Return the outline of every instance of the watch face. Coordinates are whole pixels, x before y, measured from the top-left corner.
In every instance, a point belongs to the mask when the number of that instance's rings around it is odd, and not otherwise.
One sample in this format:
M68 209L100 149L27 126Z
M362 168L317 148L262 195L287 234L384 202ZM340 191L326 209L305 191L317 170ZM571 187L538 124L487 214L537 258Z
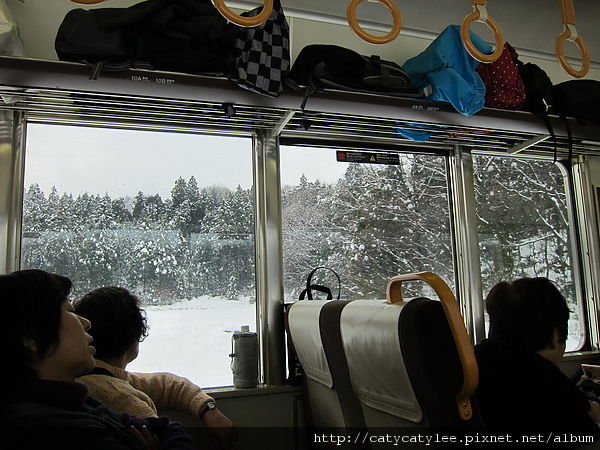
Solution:
M200 417L201 417L209 411L210 411L216 408L216 404L214 401L211 401L207 402L202 412Z

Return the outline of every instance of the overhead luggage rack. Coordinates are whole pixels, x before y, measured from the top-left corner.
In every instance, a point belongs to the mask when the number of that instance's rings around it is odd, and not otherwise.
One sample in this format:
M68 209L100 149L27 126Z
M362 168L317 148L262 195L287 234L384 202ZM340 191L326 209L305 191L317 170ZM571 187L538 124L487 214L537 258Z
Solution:
M132 69L120 72L103 72L98 80L88 80L90 69L82 64L7 57L0 57L0 108L26 112L29 121L36 121L131 128L249 136L257 130L270 130L285 142L310 145L353 146L366 144L373 149L445 152L459 145L480 152L490 152L504 154L545 155L554 153L554 144L542 120L527 112L485 109L470 117L456 113L450 104L368 94L334 91L310 95L305 111L300 109L304 92L285 91L279 98L273 99L243 90L224 78ZM570 119L573 136L573 151L577 154L600 154L600 126L582 124ZM555 132L560 156L567 156L568 142L564 121L552 116L551 121ZM432 135L426 142L415 142L401 135L396 129L416 126Z
M87 125L93 124L100 126L104 123L115 124L125 128L143 129L191 131L197 130L209 133L235 135L250 135L254 129L272 129L278 122L285 111L270 108L250 107L228 103L220 103L128 96L120 94L110 94L53 90L27 89L21 92L13 91L0 87L0 95L9 101L0 107L26 111L30 120Z

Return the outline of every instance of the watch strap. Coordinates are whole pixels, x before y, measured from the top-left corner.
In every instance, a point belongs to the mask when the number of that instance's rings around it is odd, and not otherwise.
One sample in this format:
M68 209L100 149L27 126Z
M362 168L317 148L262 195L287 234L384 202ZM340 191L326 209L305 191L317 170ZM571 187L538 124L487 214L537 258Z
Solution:
M216 408L216 404L214 400L210 400L212 401L207 402L205 406L201 412L200 415L201 419L207 412Z

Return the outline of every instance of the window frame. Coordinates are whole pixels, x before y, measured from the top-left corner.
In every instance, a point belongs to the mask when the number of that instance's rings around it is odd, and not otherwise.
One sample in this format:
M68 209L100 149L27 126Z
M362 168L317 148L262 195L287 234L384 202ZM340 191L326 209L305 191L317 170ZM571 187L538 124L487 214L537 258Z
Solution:
M279 165L279 144L282 127L279 123L274 129L255 129L253 135L253 172L255 188L255 214L257 310L257 328L260 338L263 383L267 386L283 385L285 381L285 351L283 318L281 311L283 300L282 261ZM469 160L472 147L457 145L448 151L449 171L452 179L450 189L451 209L455 218L463 214L463 222L452 221L454 244L457 298L462 308L466 324L474 342L481 339L482 312L473 307L482 294L477 278L479 270L473 271L473 263L463 259L476 251L471 240L464 240L465 230L472 226L469 203L464 189L469 189ZM23 175L25 131L28 116L26 112L8 110L3 113L2 126L10 132L7 139L12 151L2 153L0 162L4 168L9 167L10 177L3 177L2 187L5 193L0 200L0 229L3 233L2 248L6 257L0 264L4 273L18 269L23 192ZM574 256L575 261L584 263L573 271L580 281L575 284L583 300L588 292L592 294L600 292L600 284L594 275L600 268L600 251L589 236L591 232L590 224L597 224L595 216L590 211L593 207L593 197L589 183L589 168L585 158L580 156L574 169L567 171L573 207L568 210L574 218L583 217L571 231L576 234ZM598 308L598 296L580 302L585 305L586 328L589 333L585 350L600 350L598 323L592 312ZM285 143L291 145L327 146L329 142L314 138L295 139L287 137ZM98 117L91 117L88 122L100 126L135 128L130 121L125 125L110 121L98 123ZM409 152L411 147L402 142L396 145L385 145L385 151ZM223 131L198 128L185 131L212 134L229 134ZM436 153L445 152L438 147L426 147L419 147L420 151ZM370 148L370 143L366 140L355 143L354 148ZM37 118L36 122L52 124L54 121ZM147 124L140 123L140 129L148 129ZM583 244L578 237L584 234L586 239ZM232 130L232 135L240 135L239 130ZM581 258L584 251L588 257ZM81 123L81 117L74 122ZM60 123L69 123L63 119Z
M168 158L168 161L161 161L163 166L177 156L174 154L178 149L174 148L172 153L169 149L171 142L176 142L181 137L185 138L190 136L193 138L189 144L187 148L191 148L192 154L187 153L188 156L181 158L179 163L174 165L175 168L182 167L183 162L183 169L187 171L188 167L201 181L203 179L202 170L204 169L203 162L208 156L208 152L212 153L213 147L222 147L227 143L217 140L216 144L214 141L207 142L204 137L216 136L221 139L226 139L222 135L218 135L203 133L196 133L192 135L188 133L184 135L180 130L161 130L157 131L151 130L135 130L137 132L145 132L146 136L154 142L157 138L156 133L163 133L166 143L156 147L162 158ZM241 137L238 135L234 135L230 138L239 141L232 144L234 147L233 155L237 155L226 159L220 158L219 163L222 161L230 167L237 165L242 169L239 177L236 176L234 183L239 183L244 186L244 190L248 196L253 195L254 189L248 183L252 178L252 148L251 150L252 141L251 137ZM31 136L28 142L33 142L34 130L30 127L37 125L59 127L58 137L59 145L68 138L65 133L73 132L74 135L79 135L80 132L84 134L86 141L88 138L88 134L93 135L95 129L100 132L113 130L118 131L131 131L128 127L111 126L110 124L105 123L99 126L90 123L73 125L69 123L53 124L49 124L43 121L33 121L24 125L24 133L31 132ZM220 333L219 344L220 348L219 352L214 356L221 359L219 376L217 381L202 381L209 384L205 387L224 386L231 384L230 359L228 356L230 352L228 349L229 335L224 333ZM36 140L38 144L44 144L38 147L41 151L33 153L31 156L25 147L21 158L23 162L23 170L20 171L23 195L32 183L36 183L37 180L32 179L28 180L27 173L27 165L32 165L33 161L29 158L40 155L45 155L49 158L53 158L54 154L52 151L53 146L48 146L46 142L38 136ZM21 226L18 234L22 237L19 241L19 256L15 263L15 270L22 268L21 265L32 267L45 268L39 267L39 263L22 261L22 257L28 246L21 243L26 242L27 234L24 234L24 229L22 225L27 223L23 218L25 202L20 201L21 207L18 216L21 220ZM67 268L62 270L70 272L70 276L76 285L70 295L77 296L81 295L88 290L100 286L96 283L107 283L107 280L102 281L98 280L88 286L85 285L86 278L81 278L77 282L78 274L86 273L82 270L71 270ZM120 134L112 135L101 134L100 137L97 133L95 138L101 140L104 144L102 147L94 146L90 146L90 149L101 158L106 158L106 152L97 149L102 149L106 146L112 146L111 142L116 142L115 140L122 142L127 139ZM240 325L247 323L252 325L252 330L256 329L253 323L256 319L256 305L251 305L255 307L250 309L243 319L235 325L232 323L226 328L230 330L239 329ZM122 156L127 162L122 165L126 168L137 167L137 157L133 158L127 158L126 152L113 152L112 160L118 163ZM145 295L143 292L135 292L143 299L150 301L146 303L148 315L152 314L153 305L151 300L153 299L152 294ZM141 270L132 270L133 277L127 281L130 285L129 290L136 290L134 284L141 274ZM247 242L251 244L245 248L248 259L255 257L254 236L252 236L252 240ZM191 365L193 362L192 353L194 349L187 349L186 353L179 352L181 361L188 361ZM247 286L251 288L250 292L244 292L244 295L250 295L255 297L256 287L249 284L250 283L255 284L255 276L250 276L245 280L249 280ZM139 170L139 168L135 169L128 170L127 182L131 182L129 186L135 188L137 184L135 176L131 177L134 170ZM97 191L93 188L89 191L84 178L82 182L77 184L82 186L82 191L92 192L94 197L97 194L103 195L101 190ZM106 274L111 279L115 279L115 267L114 264L111 272L106 269L102 269L102 274ZM77 159L77 154L81 153L79 145L74 151L66 154ZM131 366L138 364L145 359L144 355L151 356L142 350L142 355ZM52 179L59 183L61 177L68 176L58 172ZM255 225L253 219L251 226L249 221L246 228L249 233L253 232ZM166 191L164 193L161 189L160 195L164 195L164 201L173 200ZM52 264L45 269L53 271L54 267L58 273L62 273L60 268ZM61 194L70 192L75 198L81 193L74 190L68 190L63 193L61 188ZM177 185L177 180L171 178L162 174L161 176L169 183L175 182ZM150 240L155 242L159 242L152 238L136 238L137 243ZM201 370L197 370L199 382L206 378L203 374ZM140 146L144 148L143 143L139 143L145 139L137 139L137 134L132 135ZM194 167L189 165L195 157L199 157L194 165L199 169L194 171ZM146 173L156 177L156 170L142 170ZM151 191L152 188L141 189L149 194L157 194L157 191ZM127 257L125 252L121 253L117 251L118 258L121 259ZM157 322L155 331L160 334L161 324ZM173 276L173 280L177 280L177 284L181 283L180 277ZM83 163L82 170L89 166L86 157L86 162ZM133 200L135 193L140 190L134 189L130 196ZM178 265L186 271L190 269L190 267L183 265ZM136 258L135 253L131 253L127 259ZM240 155L243 160L243 164L237 163ZM42 165L36 165L46 171L47 166ZM44 190L47 195L50 189L47 185ZM64 247L64 242L61 237L61 241L57 244ZM147 371L148 369L141 368L139 364L137 370ZM169 249L164 254L168 254L175 250ZM74 250L82 247L79 245L74 245ZM235 188L230 185L231 192L235 192ZM73 261L77 257L70 257L68 261ZM125 281L126 277L117 277L122 279L119 282ZM166 234L174 232L172 230L167 230ZM229 371L229 378L225 377L227 371ZM149 179L152 185L155 178ZM184 339L183 334L176 338ZM232 157L237 161L235 162L229 160ZM89 242L87 236L83 242ZM170 184L171 193L174 185ZM103 137L109 141L104 143ZM220 177L215 183L220 183ZM218 241L218 244L223 244L223 241ZM250 266L253 270L256 264ZM151 340L153 340L154 333L152 333ZM106 180L104 175L101 180ZM101 171L106 175L107 171ZM192 377L184 373L184 376ZM53 161L48 162L51 166ZM252 216L246 215L247 219ZM217 175L222 172L218 170ZM118 196L113 196L115 200ZM147 153L148 152L144 152L144 157ZM233 267L229 270L230 274ZM104 183L101 188L104 189ZM168 369L159 369L163 371ZM58 170L62 169L61 165ZM253 213L254 207L251 208ZM161 234L161 231L156 232ZM161 343L157 342L158 346ZM230 328L235 326L236 328Z
M580 323L580 339L577 349L564 353L566 355L590 349L589 321L587 317L588 304L584 299L585 286L582 274L581 230L577 212L577 204L581 201L581 197L574 188L574 176L566 160L556 160L552 157L536 156L518 156L491 154L484 152L475 152L474 155L479 156L506 158L513 158L519 160L528 160L548 162L553 162L561 174L565 191L567 220L570 225L568 229L572 262L571 266L573 278L574 296L576 301ZM485 308L484 301L486 293L482 292L481 317L478 321L482 326L480 333L481 339L486 338L485 323ZM474 232L478 233L477 217L475 215ZM478 272L481 276L481 265L478 263ZM472 155L471 156L471 171L473 170Z

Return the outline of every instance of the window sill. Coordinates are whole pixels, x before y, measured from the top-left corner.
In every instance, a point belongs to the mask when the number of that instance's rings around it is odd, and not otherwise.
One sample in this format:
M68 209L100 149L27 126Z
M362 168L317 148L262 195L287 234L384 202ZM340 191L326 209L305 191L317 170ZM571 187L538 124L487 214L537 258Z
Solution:
M246 397L283 394L299 393L301 390L301 386L289 386L260 386L256 388L244 389L239 389L232 386L228 386L208 388L204 389L205 392L217 400L222 399Z

